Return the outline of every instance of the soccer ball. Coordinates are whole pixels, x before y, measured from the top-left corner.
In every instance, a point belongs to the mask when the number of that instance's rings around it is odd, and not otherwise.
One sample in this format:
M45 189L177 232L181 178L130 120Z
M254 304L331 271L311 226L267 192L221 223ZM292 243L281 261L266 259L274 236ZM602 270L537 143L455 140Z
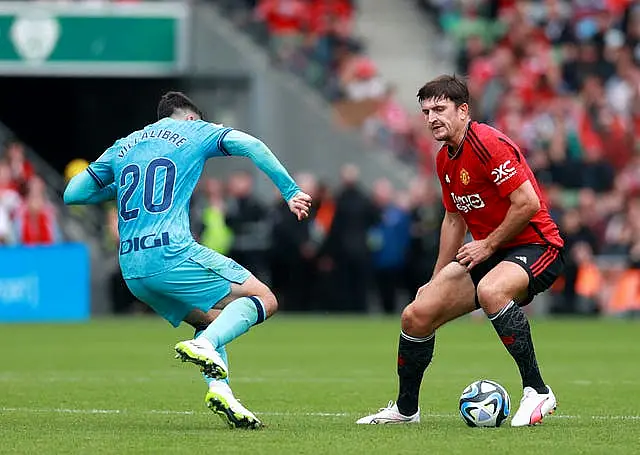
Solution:
M472 427L499 427L506 419L510 413L510 398L506 390L499 384L490 380L479 380L471 384L465 388L460 398L459 405L460 415L467 424Z

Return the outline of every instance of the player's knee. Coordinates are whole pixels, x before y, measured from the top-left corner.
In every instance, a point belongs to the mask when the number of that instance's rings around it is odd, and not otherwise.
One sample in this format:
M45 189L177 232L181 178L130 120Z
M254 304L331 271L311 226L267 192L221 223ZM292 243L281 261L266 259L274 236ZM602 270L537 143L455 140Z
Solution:
M498 289L496 289L495 285L483 279L478 285L476 290L479 303L485 311L493 312L495 307L505 303L508 298Z
M434 330L432 317L430 319L428 312L420 311L414 303L412 303L405 308L402 313L401 320L402 331L408 335L416 337L421 337L430 335Z
M276 297L271 290L266 290L262 295L258 296L262 302L264 306L266 313L267 317L269 317L276 313L278 309L278 302Z

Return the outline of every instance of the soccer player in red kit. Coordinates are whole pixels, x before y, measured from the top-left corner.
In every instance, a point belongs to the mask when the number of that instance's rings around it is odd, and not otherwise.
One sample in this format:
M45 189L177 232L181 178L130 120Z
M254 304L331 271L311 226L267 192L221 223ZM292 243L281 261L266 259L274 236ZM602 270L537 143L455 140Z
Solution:
M419 290L414 301L403 310L398 355L399 391L397 401L376 413L359 419L358 424L411 423L420 421L418 398L423 375L432 358L436 329L449 321L481 307L489 318L502 342L515 361L521 374L524 391L520 406L510 422L513 427L537 424L556 408L556 399L550 387L543 381L536 359L528 321L521 307L531 302L534 296L550 287L564 267L563 241L542 199L536 179L519 149L507 136L485 124L470 120L467 83L457 77L445 75L426 83L417 94L426 121L435 138L444 143L437 157L437 170L441 185L446 213L442 223L439 255L431 280ZM467 229L474 240L463 245Z

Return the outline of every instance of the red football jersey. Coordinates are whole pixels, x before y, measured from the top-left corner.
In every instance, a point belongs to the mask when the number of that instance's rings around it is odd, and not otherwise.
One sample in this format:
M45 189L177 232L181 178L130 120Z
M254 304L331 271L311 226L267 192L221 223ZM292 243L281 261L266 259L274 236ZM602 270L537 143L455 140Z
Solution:
M443 190L443 203L448 212L460 212L475 240L484 239L502 223L511 205L509 194L529 179L540 199L541 208L523 230L500 248L526 244L551 244L561 248L564 244L557 226L551 218L534 175L518 147L503 133L485 124L471 122L468 128L461 147L456 151L445 145L441 149L436 158L437 171Z

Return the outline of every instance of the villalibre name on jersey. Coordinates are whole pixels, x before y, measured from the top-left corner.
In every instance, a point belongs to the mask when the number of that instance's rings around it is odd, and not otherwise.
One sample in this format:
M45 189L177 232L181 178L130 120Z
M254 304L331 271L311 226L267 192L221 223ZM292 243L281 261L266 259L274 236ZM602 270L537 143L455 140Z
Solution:
M168 129L161 129L159 130L146 130L134 138L132 142L123 145L118 154L118 158L123 158L128 151L134 146L140 142L150 139L161 139L171 143L176 147L180 147L187 142L187 138Z

